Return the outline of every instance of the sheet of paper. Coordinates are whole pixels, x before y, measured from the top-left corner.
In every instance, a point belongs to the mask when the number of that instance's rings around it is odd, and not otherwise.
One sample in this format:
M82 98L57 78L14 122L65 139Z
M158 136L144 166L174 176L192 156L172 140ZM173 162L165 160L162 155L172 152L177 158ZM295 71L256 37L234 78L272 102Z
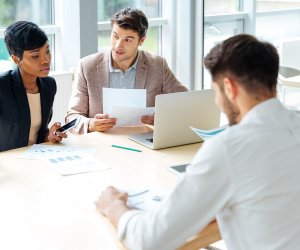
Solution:
M103 112L107 114L111 114L111 110L112 106L137 107L146 107L146 89L127 89L107 88L103 88ZM109 115L112 117L114 116Z
M200 137L204 140L205 140L209 139L223 131L229 126L227 125L225 125L214 129L208 130L204 130L195 128L191 126L190 127L193 131L194 132Z
M61 175L71 175L85 173L89 172L109 169L110 167L106 164L102 162L98 161L90 155L82 153L62 153L62 152L55 155L47 155L49 156L43 158L42 160L50 167Z
M110 114L111 117L113 117L117 118L117 121L116 126L131 126L143 124L141 122L141 117L144 115L150 115L154 114L155 108L153 107L134 107L116 106L112 106Z
M149 212L154 210L158 208L163 200L165 196L160 193L153 190L151 190L147 188L141 188L137 189L128 191L128 200L127 205L131 208L136 208L145 211Z
M77 147L61 145L59 144L55 145L35 144L31 146L25 151L16 157L19 158L26 159L30 159L34 160L48 158L51 156L56 155L61 153L65 154L72 153L80 153L91 154L96 152L96 148L82 147Z

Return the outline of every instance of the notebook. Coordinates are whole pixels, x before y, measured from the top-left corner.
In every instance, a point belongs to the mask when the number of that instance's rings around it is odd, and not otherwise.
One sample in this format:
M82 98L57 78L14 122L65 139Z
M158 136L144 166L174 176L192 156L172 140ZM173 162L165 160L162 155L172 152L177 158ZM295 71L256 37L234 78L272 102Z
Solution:
M190 129L190 126L207 130L219 127L220 123L220 111L214 100L214 91L210 89L204 90L192 91L164 94L156 96L155 107L154 132L149 133L129 135L129 139L152 149L158 149L182 145L200 142L203 140Z

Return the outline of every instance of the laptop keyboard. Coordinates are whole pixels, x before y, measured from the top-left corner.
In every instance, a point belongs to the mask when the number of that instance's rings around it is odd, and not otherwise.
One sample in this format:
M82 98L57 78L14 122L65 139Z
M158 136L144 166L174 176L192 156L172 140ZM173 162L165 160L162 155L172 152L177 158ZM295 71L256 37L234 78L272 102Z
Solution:
M151 143L153 143L153 138L148 138L150 139L147 139L145 140Z

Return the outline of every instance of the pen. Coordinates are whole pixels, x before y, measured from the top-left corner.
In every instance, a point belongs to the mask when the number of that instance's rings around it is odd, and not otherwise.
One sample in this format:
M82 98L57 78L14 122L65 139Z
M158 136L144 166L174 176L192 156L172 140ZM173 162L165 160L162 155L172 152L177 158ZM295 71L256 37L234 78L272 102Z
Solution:
M123 149L137 152L142 152L142 151L137 149L126 147L113 144L112 147Z

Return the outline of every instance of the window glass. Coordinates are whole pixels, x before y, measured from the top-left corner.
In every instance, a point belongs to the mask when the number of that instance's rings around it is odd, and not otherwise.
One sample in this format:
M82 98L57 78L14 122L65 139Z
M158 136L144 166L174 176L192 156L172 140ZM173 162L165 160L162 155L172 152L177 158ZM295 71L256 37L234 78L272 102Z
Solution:
M23 20L34 22L38 25L52 25L52 0L0 0L0 29L5 29L7 26L16 21ZM3 37L0 37L0 66L1 72L12 68L12 62L10 61L10 57L7 51ZM49 36L50 47L53 48L52 36ZM52 50L53 55L53 49Z
M16 21L21 20L31 21L39 25L48 25L52 24L52 0L0 0L0 27L3 28L7 27L10 24Z
M159 0L98 0L98 21L101 22L110 21L111 16L116 12L126 7L136 8L140 9L144 12L148 19L154 18L161 17L160 9L161 1ZM161 27L150 27L147 32L147 36L144 44L140 48L159 55L160 39L161 39L160 35ZM110 30L102 30L98 32L98 50L102 51L110 48Z
M243 32L243 20L224 21L220 20L212 21L207 21L206 16L211 15L216 15L232 13L238 13L241 8L241 0L205 0L204 3L204 50L203 52L204 56L209 52L211 48L221 41L233 35L238 34ZM203 82L204 88L211 88L211 83L210 74L204 69L203 76Z
M211 49L211 48L218 44L220 42L234 35L239 34L243 32L243 21L241 20L236 20L238 21L217 22L213 23L207 22L205 22L204 27L204 57ZM204 71L203 79L204 81L204 88L211 88L211 80L210 75L205 69Z
M278 10L287 9L300 8L300 0L261 0L257 0L256 3L256 7L257 11Z
M300 7L300 0L288 0L275 1L257 0L256 4L257 12L262 11L267 11L260 14L256 16L256 36L267 41L272 43L278 50L281 66L288 67L293 69L300 70L300 63L298 53L300 50L300 29L296 28L300 26L300 13L293 10ZM282 87L282 85L278 85L278 95L286 106L290 108L296 108L300 109L299 100L300 93L297 89ZM276 12L270 13L266 12L276 10ZM292 10L291 12L283 10L287 9Z
M205 0L204 3L204 4L205 15L216 14L225 13L229 13L238 12L240 9L240 1L238 0Z
M128 7L141 9L146 15L148 18L159 17L160 15L160 0L98 0L98 21L110 21L110 17L116 12L121 9Z

